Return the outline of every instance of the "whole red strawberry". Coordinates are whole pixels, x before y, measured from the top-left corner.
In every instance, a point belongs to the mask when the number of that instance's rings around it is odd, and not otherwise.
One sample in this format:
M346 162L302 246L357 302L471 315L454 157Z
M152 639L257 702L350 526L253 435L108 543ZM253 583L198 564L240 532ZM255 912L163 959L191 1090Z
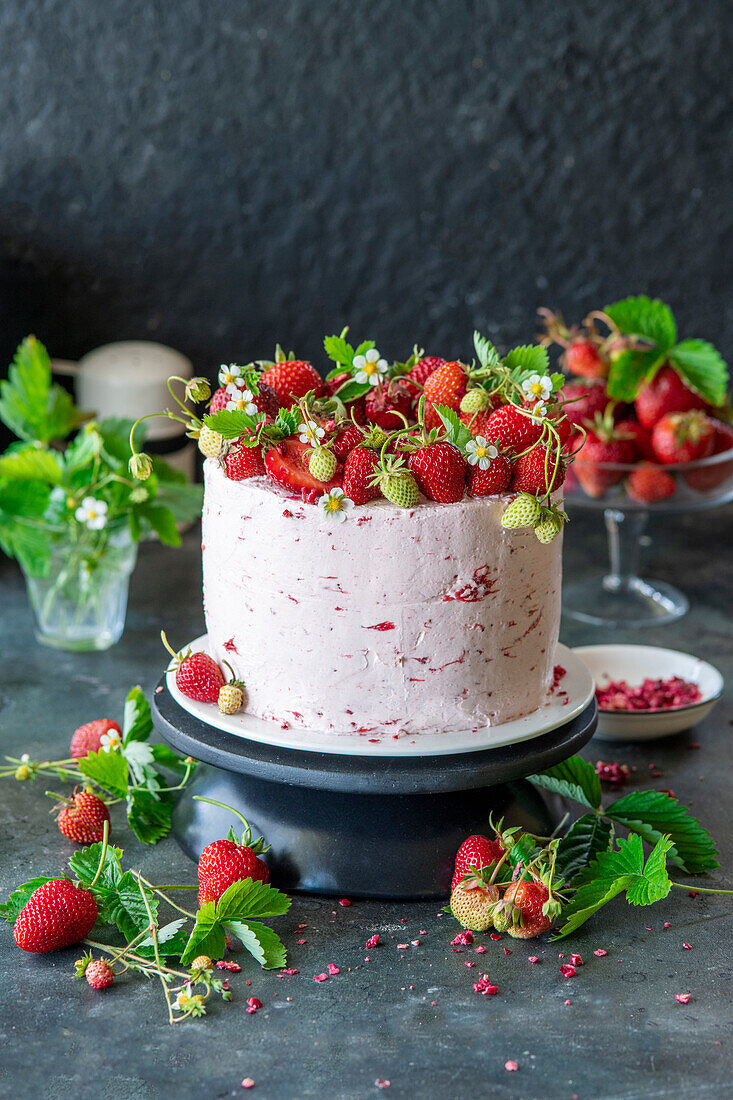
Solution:
M116 721L108 719L96 719L77 728L72 736L70 746L70 756L77 760L87 756L89 752L99 752L102 746L101 737L111 731L121 735L121 729Z
M428 498L440 503L453 503L462 500L465 490L466 462L459 450L450 442L445 440L425 445L412 452L408 460L408 467L415 477L421 490Z
M361 505L377 498L382 494L379 487L370 483L379 462L378 454L368 447L358 446L348 454L344 465L343 480L343 487L345 496L353 501L355 505Z
M604 412L610 400L606 392L605 382L599 380L586 382L571 382L564 385L562 393L563 399L563 410L572 425L581 425L587 420L593 420L596 414Z
M161 638L166 648L173 658L173 667L176 671L175 676L176 687L189 698L203 702L217 702L220 690L225 681L221 670L216 662L208 655L202 652L175 653L168 643L165 632L161 631Z
M365 397L365 411L367 420L377 425L386 431L392 431L405 427L403 416L409 421L412 417L415 395L414 389L405 379L395 379L385 386L381 384L374 387Z
M705 401L687 386L677 372L671 366L667 365L660 369L653 379L641 387L635 401L636 414L640 423L650 431L664 414L705 409Z
M270 367L261 375L260 384L264 383L272 388L276 395L279 406L290 406L293 401L305 396L309 391L314 390L316 398L320 396L323 390L323 386L320 377L311 364L305 361L285 360Z
M580 339L569 345L564 354L564 365L571 374L586 378L604 378L608 373L608 367L595 345L590 340Z
M214 393L211 398L209 412L213 414L226 408L230 396L225 387L219 387Z
M59 950L77 943L88 935L95 923L98 915L97 903L91 893L66 880L54 879L42 885L35 890L19 914L14 927L14 938L17 945L25 951L40 953Z
M524 492L543 496L548 492L556 491L563 484L565 473L563 465L554 451L548 450L544 445L538 445L514 461L511 488L512 492Z
M554 918L543 914L542 910L549 897L549 891L543 884L530 880L525 879L508 885L500 907L495 910L494 923L497 931L506 931L511 937L523 939L533 938L551 927Z
M104 823L110 820L109 811L104 801L92 791L85 790L73 793L60 811L57 819L60 832L76 844L89 844L103 841Z
M344 462L348 455L352 451L363 441L365 433L356 425L350 421L343 421L339 427L333 441L333 450L338 460Z
M198 865L198 874L200 885L198 897L200 905L212 901L216 902L232 883L248 878L265 883L269 882L269 871L266 865L257 855L252 847L229 840L218 840L207 846L202 853Z
M446 406L458 412L461 399L466 392L467 378L465 369L461 363L456 361L451 361L444 364L431 372L424 384L424 394L426 401L434 405L441 405Z
M510 404L506 404L495 410L488 419L485 430L485 435L491 442L504 448L514 453L519 453L538 441L542 433L542 425L530 417L526 411L520 411L518 407Z
M633 442L638 457L652 461L656 461L651 445L651 439L650 434L638 421L629 418L625 418L616 422L616 429L619 434L627 437Z
M674 478L658 464L643 462L631 472L626 485L628 496L640 503L654 503L672 496L675 492L676 486Z
M657 421L651 433L651 444L656 459L663 464L687 463L708 457L712 451L715 434L715 427L713 421L703 413L698 411L666 414Z
M423 387L427 379L435 370L445 365L446 360L442 358L433 356L425 356L414 365L409 372L408 377L419 384Z
M636 457L636 448L633 440L617 433L610 413L607 409L605 414L594 421L594 430L590 430L576 457L573 467L574 472L586 493L593 497L600 497L607 489L621 481L626 476L627 470L611 468L617 464L632 464Z
M495 458L490 460L487 469L482 469L477 465L469 466L467 485L468 493L472 496L498 495L506 491L512 479L512 466L507 457L500 454Z
M482 835L471 835L460 846L456 855L455 868L451 888L451 893L461 880L475 868L488 867L498 862L504 854L504 847L499 839L490 840Z
M239 481L265 474L265 467L260 445L256 444L250 448L238 443L227 453L224 459L224 471L227 478L234 481Z
M265 456L265 467L267 475L278 484L314 500L335 487L340 487L342 483L340 464L330 482L320 482L309 471L309 460L313 450L310 445L300 441L297 436L287 438L271 448Z
M96 959L87 964L84 974L89 985L95 989L105 989L112 985L114 980L114 973L111 967L107 961L103 959Z

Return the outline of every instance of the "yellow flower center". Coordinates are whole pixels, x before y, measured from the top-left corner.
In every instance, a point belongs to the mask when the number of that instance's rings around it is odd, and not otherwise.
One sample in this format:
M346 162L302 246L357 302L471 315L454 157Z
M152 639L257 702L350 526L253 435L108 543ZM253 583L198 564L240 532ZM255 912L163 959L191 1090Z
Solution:
M481 445L477 445L475 449L475 453L478 458L486 457L487 453L487 448Z
M369 377L378 371L376 362L370 361L366 361L363 369L365 374Z
M538 382L531 385L530 392L535 396L541 396L543 393L543 388L542 383Z
M97 518L98 514L93 508L88 511L87 518L90 520Z
M327 505L328 512L335 513L342 510L341 501L337 498L329 498Z

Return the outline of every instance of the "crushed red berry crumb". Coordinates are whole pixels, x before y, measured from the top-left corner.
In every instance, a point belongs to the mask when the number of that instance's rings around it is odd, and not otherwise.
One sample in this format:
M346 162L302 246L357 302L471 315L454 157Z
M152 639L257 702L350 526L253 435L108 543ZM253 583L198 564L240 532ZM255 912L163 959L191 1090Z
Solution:
M485 953L486 949L483 945L475 947L474 951L481 954Z
M479 979L479 980L473 983L473 988L474 992L484 995L494 995L498 993L498 986L493 985L486 974L483 974Z
M377 1078L375 1081L375 1086L380 1089L385 1089L390 1087L391 1083L388 1079Z
M237 963L221 960L216 963L217 969L221 970L225 970L231 972L241 972L241 967Z
M490 933L490 938L495 941L500 941L502 937L499 934L495 933Z
M625 784L630 774L628 766L617 762L605 762L600 760L595 764L595 769L601 782L613 787L619 787Z
M320 983L328 980L329 976L327 973L322 973L317 975L313 976L313 980Z
M535 964L539 962L540 961L538 957L534 956L529 956L528 961L533 964Z
M285 968L280 971L280 975L288 975L290 976L298 974L300 972L294 968Z
M607 955L609 953L604 949L598 949L594 950L593 954L598 957L603 957Z
M377 933L366 940L365 947L369 949L373 948L379 945L380 941L380 937Z
M255 1086L255 1082L252 1078L248 1077L242 1080L241 1085L244 1089L250 1089Z
M256 1013L259 1009L263 1007L262 1003L258 998L254 997L249 997L246 1002L247 1006L246 1011L250 1014Z
M349 898L343 898L338 901L339 906L344 907L348 907L352 904Z
M691 950L692 949L691 945L687 942L683 942L682 947L683 945L683 949L687 950Z
M576 975L576 971L575 967L569 964L563 964L560 968L561 972L565 978L571 978Z
M470 945L473 943L474 939L473 935L471 931L466 930L457 934L455 938L451 942L451 946L462 945Z
M654 680L647 677L640 686L631 686L625 681L610 681L606 687L596 689L596 696L599 708L606 710L646 711L650 710L673 709L690 705L700 702L702 695L697 685L678 677Z
M688 1004L691 997L691 993L677 993L675 998L678 1003L684 1004Z
M330 975L335 975L340 973L340 968L330 962L327 966L327 970Z
M571 954L570 959L571 964L576 967L579 966L583 966L584 962L582 958L579 954Z
M509 1072L517 1071L519 1067L517 1062L512 1060L507 1060L505 1063L505 1070Z

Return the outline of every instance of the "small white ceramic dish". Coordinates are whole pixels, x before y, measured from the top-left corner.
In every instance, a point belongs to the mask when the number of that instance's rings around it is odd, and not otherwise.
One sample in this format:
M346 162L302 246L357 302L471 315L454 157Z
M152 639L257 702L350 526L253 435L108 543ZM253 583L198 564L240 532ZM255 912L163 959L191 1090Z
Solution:
M624 680L632 686L641 684L644 679L668 679L675 676L697 684L703 698L697 703L678 708L653 711L635 711L599 710L596 738L612 741L637 741L654 740L689 729L706 717L722 694L724 679L715 667L692 655L658 647L630 645L597 645L574 648L573 653L587 665L598 687L604 688L611 680Z
M434 756L473 752L505 746L538 737L571 721L585 709L594 696L593 679L586 665L565 646L558 643L554 663L567 669L557 692L548 695L546 703L533 713L494 727L434 734L406 735L396 738L388 735L370 736L366 734L307 731L295 728L281 729L279 725L242 713L229 716L221 713L215 704L202 703L187 698L176 688L174 671L167 672L166 683L172 696L184 710L211 726L243 738L274 746L343 755L406 757ZM203 635L190 643L190 649L207 651L207 636Z

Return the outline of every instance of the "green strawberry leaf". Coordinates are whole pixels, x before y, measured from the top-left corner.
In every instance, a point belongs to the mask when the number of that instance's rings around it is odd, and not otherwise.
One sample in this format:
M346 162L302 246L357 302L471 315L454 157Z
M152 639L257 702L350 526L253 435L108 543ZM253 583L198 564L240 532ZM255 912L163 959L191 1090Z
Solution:
M166 745L158 744L151 746L152 753L155 763L176 773L182 775L187 770L187 765L184 758L176 753Z
M197 913L195 926L189 936L181 957L181 964L187 966L197 955L205 954L216 960L223 956L225 949L225 931L216 914L214 902L209 902L200 907Z
M300 411L297 406L290 409L280 409L274 423L267 427L266 431L268 439L278 440L287 438L295 433L298 426L301 421Z
M673 313L669 307L660 300L641 295L629 297L605 307L604 312L614 323L621 333L640 338L666 352L674 345L677 339L677 328Z
M696 339L689 339L676 344L669 352L668 358L687 385L713 406L721 406L725 403L728 380L728 368L726 362L715 348L708 342Z
M556 793L579 802L590 809L597 810L601 805L601 787L599 778L592 765L578 756L572 756L566 760L542 772L529 776L529 780L539 786Z
M352 401L368 393L372 388L369 382L361 383L351 379L344 382L339 388L334 395L342 402Z
M649 905L667 896L671 888L666 868L666 856L673 843L669 837L662 837L648 857L645 866L642 839L633 833L628 839L617 841L617 849L603 853L582 873L576 893L563 910L564 923L553 939L561 939L574 931L613 897L625 891L628 903L635 905Z
M504 358L504 364L516 380L520 381L526 376L533 373L544 375L548 373L549 365L549 358L547 349L540 345L523 345L510 350Z
M0 916L9 923L14 923L28 900L34 891L46 882L51 881L54 876L37 876L18 887L9 895L8 903L0 904Z
M291 906L291 899L272 886L248 878L232 883L222 895L217 904L217 914L220 920L240 920L247 921L251 918L269 918L285 914Z
M632 402L636 397L642 384L650 382L666 359L666 354L660 355L658 349L648 350L628 349L623 351L612 361L607 382L607 391L610 397L617 401Z
M99 865L103 844L99 842L75 851L69 860L69 867L80 883L88 886L95 878ZM109 844L105 853L104 863L96 884L111 891L116 890L122 876L120 861L123 853L122 849Z
M486 370L497 370L501 365L501 359L495 347L491 341L481 335L478 331L474 331L473 339L477 357L482 367Z
M611 840L612 828L610 824L594 814L586 814L576 820L562 839L557 852L557 866L565 881L570 883L594 861L601 852L608 850Z
M347 342L343 336L334 336L325 336L324 343L324 348L328 357L334 361L337 365L336 373L340 373L343 369L351 370L355 354L357 354L352 345ZM361 349L358 354L364 353Z
M260 965L267 969L281 968L287 964L287 952L278 934L264 924L254 921L243 922L236 920L228 920L224 922L226 928L237 937Z
M153 766L154 758L152 747L146 743L135 741L125 746L123 753L136 784L143 787L152 792L157 792L162 785L159 780L158 774Z
M154 729L150 707L140 687L136 686L131 689L126 699L124 707L122 727L124 747L134 741L146 741Z
M128 942L147 927L150 922L146 907L142 897L140 885L131 871L126 871L120 879L115 890L98 889L98 883L91 889L96 898L99 893L105 906L107 915L107 923L115 924L123 936ZM157 918L158 899L149 889L144 890L154 918Z
M669 861L691 874L697 874L717 868L719 864L713 839L696 818L674 798L663 792L653 791L634 791L609 805L604 811L605 816L637 834L650 844L655 844L665 835L670 837L673 845L669 851Z
M61 478L61 467L59 458L55 452L31 446L22 449L6 453L0 457L0 478L21 481L37 480L54 486L60 484Z
M173 921L157 930L158 952L163 957L179 957L184 951L189 938L189 933L186 927L187 917ZM135 947L135 953L147 958L154 958L155 954L152 936L148 936Z
M124 797L128 790L128 771L126 759L118 749L109 751L91 752L79 761L77 765L82 774L116 797Z
M50 487L38 481L22 481L18 480L0 483L0 524L4 521L5 517L12 517L18 519L36 519L42 516L48 506L50 495Z
M434 408L441 420L447 432L447 438L452 443L464 454L466 444L472 440L473 436L468 427L461 422L456 412L448 407L437 404Z
M175 516L169 508L161 504L142 503L135 506L138 520L145 520L162 544L170 546L177 546L181 544L181 537L177 527Z
M246 431L254 432L260 423L264 421L264 417L262 413L250 414L242 410L230 410L224 409L211 414L206 414L203 418L204 425L223 436L227 440L236 439Z
M25 573L31 577L44 578L48 576L50 571L51 545L51 538L48 532L40 528L35 527L20 519L16 520L3 514L0 503L0 548L10 557L15 557Z
M7 380L0 382L0 417L18 437L31 441L37 440L46 443L52 440L65 438L81 419L81 415L67 391L58 385L52 383L50 358L44 345L33 336L29 336L19 346L9 370Z
M134 833L143 844L154 844L167 835L171 828L173 805L172 797L168 795L157 796L154 792L143 787L132 787L126 798L128 822Z

